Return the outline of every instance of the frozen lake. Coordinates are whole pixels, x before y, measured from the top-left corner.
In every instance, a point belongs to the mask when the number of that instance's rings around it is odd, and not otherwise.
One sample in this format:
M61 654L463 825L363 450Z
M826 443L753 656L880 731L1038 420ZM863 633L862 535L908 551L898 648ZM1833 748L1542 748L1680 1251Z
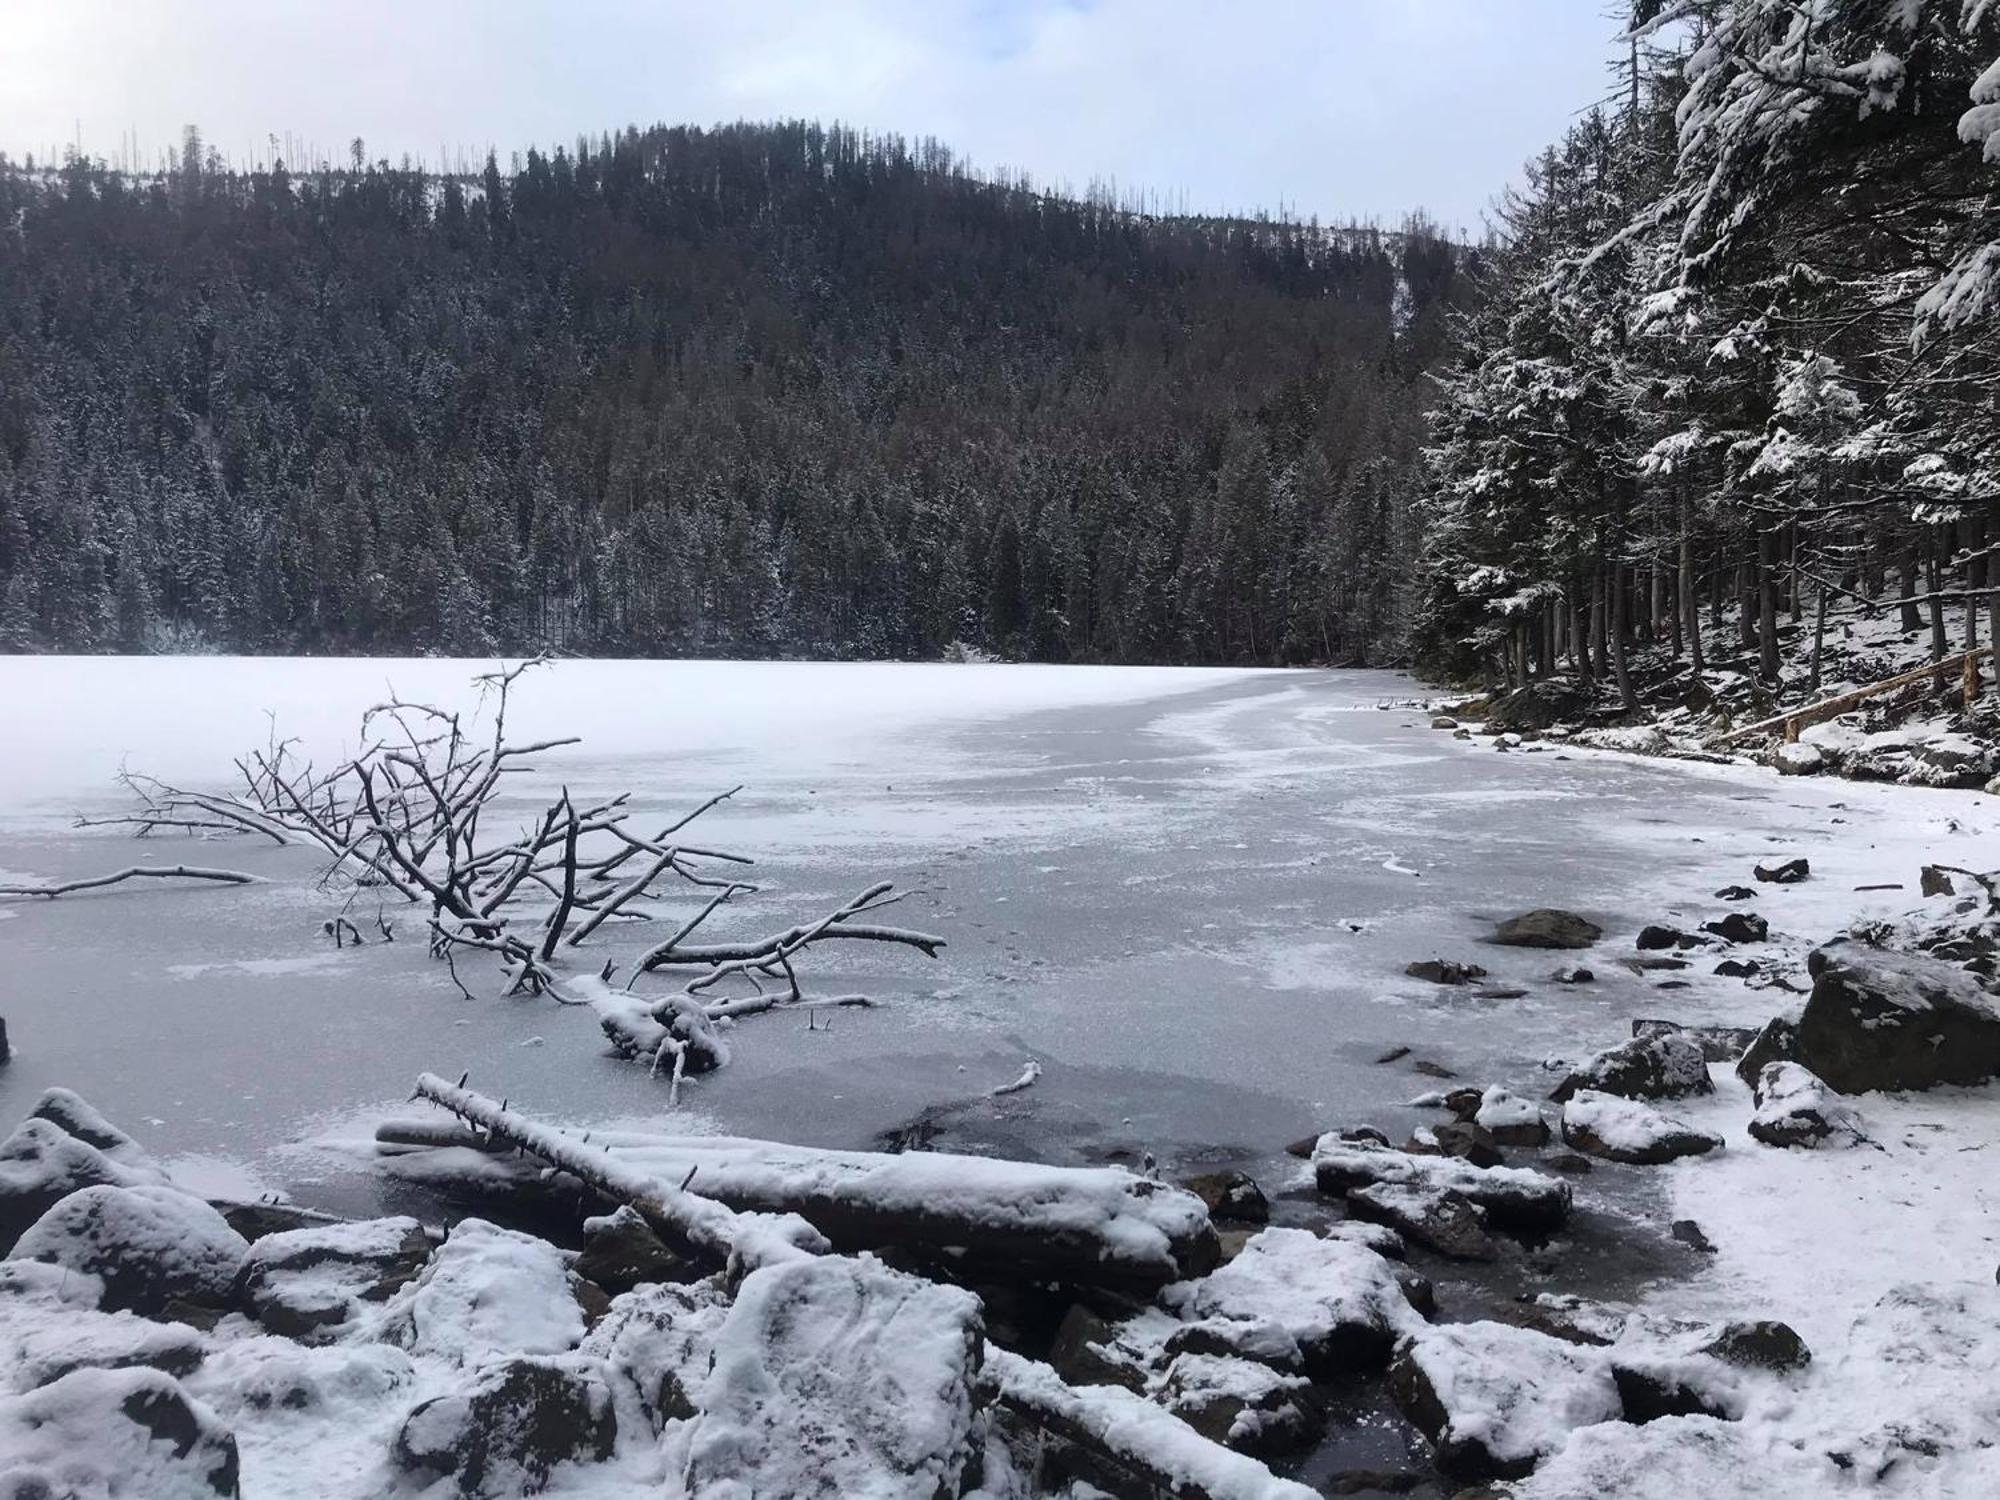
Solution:
M590 1013L534 999L463 998L422 948L420 916L405 914L400 942L335 953L318 928L332 908L304 851L71 829L68 815L118 809L118 764L221 785L231 757L280 729L332 748L383 694L467 700L474 662L0 659L0 685L19 716L1 749L0 869L43 879L188 858L272 877L249 888L119 889L0 908L0 1004L20 1055L0 1076L0 1119L13 1120L46 1085L74 1086L161 1151L226 1182L261 1181L334 1206L359 1207L376 1189L336 1143L361 1137L431 1068L559 1120L755 1133L827 1145L866 1145L940 1105L944 1143L1069 1160L1151 1152L1166 1166L1270 1160L1284 1143L1328 1123L1415 1124L1409 1098L1437 1085L1410 1066L1428 1058L1473 1081L1539 1085L1545 1058L1574 1057L1623 1036L1633 1015L1760 1022L1782 999L1693 969L1670 991L1616 963L1644 922L1715 915L1707 894L1777 852L1809 854L1819 879L1758 894L1773 927L1820 937L1849 908L1903 909L1915 895L1915 851L1963 865L2000 864L1989 799L1577 753L1503 754L1435 732L1405 703L1421 689L1395 674L938 666L594 662L555 665L519 690L519 734L583 733L582 747L546 756L521 805L566 783L582 797L630 787L650 819L741 781L746 791L702 824L708 841L754 855L772 888L731 918L744 933L811 915L880 877L915 891L896 919L946 936L943 957L845 951L814 962L824 986L878 994L880 1009L751 1019L736 1032L733 1066L692 1084L674 1121L663 1083L605 1053ZM1483 945L1492 920L1540 904L1581 910L1608 930L1587 988L1547 983L1562 956ZM1526 998L1482 1000L1403 977L1412 958L1477 960ZM983 1098L1032 1057L1045 1071L1025 1093ZM1857 896L1852 887L1891 880L1908 889Z

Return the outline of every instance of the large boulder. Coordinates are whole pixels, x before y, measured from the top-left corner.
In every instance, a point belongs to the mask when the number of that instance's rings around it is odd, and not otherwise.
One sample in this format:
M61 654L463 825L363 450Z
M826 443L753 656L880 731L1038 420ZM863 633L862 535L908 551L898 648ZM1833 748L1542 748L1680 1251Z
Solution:
M1488 706L1486 724L1493 732L1539 733L1562 724L1576 721L1588 713L1592 705L1589 692L1567 682L1549 680L1529 684L1499 697Z
M1554 908L1540 908L1509 918L1498 925L1492 940L1499 945L1552 949L1583 949L1594 945L1602 936L1602 928L1577 914Z
M1564 1102L1583 1089L1635 1099L1678 1098L1714 1092L1702 1046L1678 1032L1637 1037L1600 1053L1571 1071L1551 1094L1553 1101Z
M89 1144L74 1137L44 1118L29 1118L0 1143L0 1255L12 1249L20 1234L69 1194L91 1186L130 1186L153 1180L134 1173Z
M106 1185L84 1188L61 1200L20 1236L12 1253L18 1258L45 1262L92 1275L102 1281L104 1307L157 1315L178 1302L213 1308L223 1307L249 1245L212 1207L192 1195L158 1185L123 1187Z
M1491 1321L1426 1327L1399 1343L1390 1367L1390 1387L1400 1409L1434 1445L1439 1469L1452 1478L1468 1482L1522 1477L1565 1442L1572 1429L1621 1418L1623 1407L1606 1353L1527 1329Z
M206 1407L192 1399L175 1379L157 1370L85 1368L22 1395L0 1399L0 1492L13 1500L235 1500L239 1493L239 1462L235 1438Z
M1195 1284L1187 1310L1192 1318L1254 1325L1273 1334L1272 1343L1296 1350L1295 1366L1309 1376L1324 1377L1382 1366L1400 1333L1420 1324L1389 1262L1368 1247L1343 1240L1322 1238L1297 1228L1269 1228L1252 1237L1238 1256Z
M1766 1064L1753 1087L1757 1108L1748 1128L1751 1136L1764 1144L1781 1147L1814 1147L1822 1144L1853 1145L1865 1140L1859 1116L1809 1070L1797 1063L1781 1061Z
M433 1243L415 1218L395 1217L319 1226L271 1233L252 1244L244 1260L234 1288L235 1303L271 1331L297 1338L321 1337L352 1321L366 1305L383 1302L417 1275L431 1255Z
M755 1494L821 1500L864 1495L883 1500L934 1500L959 1494L975 1470L983 1424L979 1372L984 1340L980 1303L965 1290L907 1276L864 1258L822 1256L762 1267L745 1277L716 1337L714 1368L704 1384L687 1451L686 1484L690 1500L730 1500Z
M585 1302L604 1295L572 1273L562 1252L547 1241L475 1219L461 1220L416 1278L396 1293L385 1309L383 1327L389 1337L407 1349L468 1366L511 1355L558 1354L574 1349L588 1329Z
M1589 1155L1627 1164L1654 1165L1722 1149L1723 1138L1669 1118L1638 1101L1584 1089L1563 1104L1562 1131L1564 1143Z
M1869 948L1851 940L1841 940L1815 951L1808 963L1815 985L1796 1026L1792 1055L1839 1093L1922 1089L1944 1084L1972 1086L2000 1074L2000 1003L1971 973L1936 959Z
M1734 1069L1740 1080L1754 1089L1759 1076L1767 1063L1794 1059L1796 1051L1796 1021L1791 1016L1775 1016L1755 1033L1737 1058Z
M502 1500L542 1492L557 1466L569 1462L602 1462L612 1455L616 1434L614 1400L603 1370L593 1361L573 1357L521 1356L482 1366L464 1390L433 1398L414 1407L395 1436L392 1454L400 1467L429 1481L448 1476L458 1494L483 1500Z
M1316 1183L1322 1192L1345 1196L1350 1189L1380 1183L1456 1191L1482 1208L1491 1227L1526 1234L1546 1232L1560 1227L1569 1217L1573 1194L1569 1185L1528 1169L1500 1167L1480 1168L1455 1158L1412 1155L1369 1140L1348 1140L1330 1133L1318 1139L1312 1154Z

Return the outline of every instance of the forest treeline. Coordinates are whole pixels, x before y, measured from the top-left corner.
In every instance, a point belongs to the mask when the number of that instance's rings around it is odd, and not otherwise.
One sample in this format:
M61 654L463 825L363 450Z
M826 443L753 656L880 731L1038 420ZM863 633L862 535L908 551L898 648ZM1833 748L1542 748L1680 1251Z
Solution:
M1561 674L1634 704L1630 652L1701 671L1708 651L1772 683L1791 665L1810 687L1819 684L1818 622L1829 605L1872 608L1927 637L1932 655L2000 640L2000 277L2000 3L1971 0L1638 0L1614 97L1543 154L1502 208L1505 248L1493 257L1440 406L1421 514L1424 588L1413 629L1419 661L1445 674L1516 683ZM1795 657L1781 656L1781 632L1800 626Z
M355 159L339 171L232 170L191 136L175 170L134 179L92 162L0 165L0 649L933 656L960 644L1008 657L1078 661L1366 662L1399 650L1412 586L1411 476L1427 434L1423 418L1478 260L1417 221L1398 231L1151 216L967 172L941 147L796 123L623 131L461 180Z

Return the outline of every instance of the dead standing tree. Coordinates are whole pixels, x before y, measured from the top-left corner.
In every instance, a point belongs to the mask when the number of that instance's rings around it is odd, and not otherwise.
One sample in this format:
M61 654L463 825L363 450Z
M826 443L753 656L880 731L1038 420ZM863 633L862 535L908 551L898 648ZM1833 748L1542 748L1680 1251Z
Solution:
M124 777L141 807L117 819L143 836L168 828L206 836L241 835L315 845L331 856L324 883L406 902L426 909L431 952L452 966L462 953L490 954L501 966L505 988L592 1007L616 1050L680 1079L727 1062L726 1029L739 1018L778 1008L867 1005L865 995L811 996L800 983L796 964L809 949L831 941L857 941L906 946L935 957L943 939L875 920L901 897L884 881L812 921L746 940L703 942L706 924L732 902L761 888L743 877L752 859L686 839L685 830L741 788L720 793L650 834L634 827L629 793L581 806L566 788L524 826L494 838L486 831L509 779L533 771L532 758L579 742L576 736L512 743L506 729L511 692L532 661L476 678L491 715L491 730L440 706L391 698L362 715L359 753L329 766L318 766L294 741L278 740L236 762L243 789L227 795L190 791L135 773ZM653 924L672 895L695 896L701 905L632 962L630 986L614 986L615 960L575 972L579 951L612 928ZM698 970L678 991L642 995L634 987L649 975Z

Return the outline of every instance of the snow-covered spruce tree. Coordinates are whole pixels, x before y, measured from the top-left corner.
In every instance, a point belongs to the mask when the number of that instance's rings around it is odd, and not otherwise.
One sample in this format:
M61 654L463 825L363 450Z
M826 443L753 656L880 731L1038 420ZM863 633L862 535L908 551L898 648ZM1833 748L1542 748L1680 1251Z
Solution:
M1665 662L1737 668L1793 691L1817 684L1819 649L1794 663L1781 650L1782 633L1837 599L1895 612L1907 630L1928 626L1931 652L1995 643L2000 594L1987 586L2000 484L1996 350L1994 141L2000 138L2000 7L1982 0L1645 0L1634 7L1629 88L1599 166L1586 155L1588 121L1531 171L1529 189L1508 207L1489 293L1438 415L1426 531L1430 562L1418 645L1430 660L1514 682L1561 669L1588 685L1618 678L1623 651L1645 647Z

